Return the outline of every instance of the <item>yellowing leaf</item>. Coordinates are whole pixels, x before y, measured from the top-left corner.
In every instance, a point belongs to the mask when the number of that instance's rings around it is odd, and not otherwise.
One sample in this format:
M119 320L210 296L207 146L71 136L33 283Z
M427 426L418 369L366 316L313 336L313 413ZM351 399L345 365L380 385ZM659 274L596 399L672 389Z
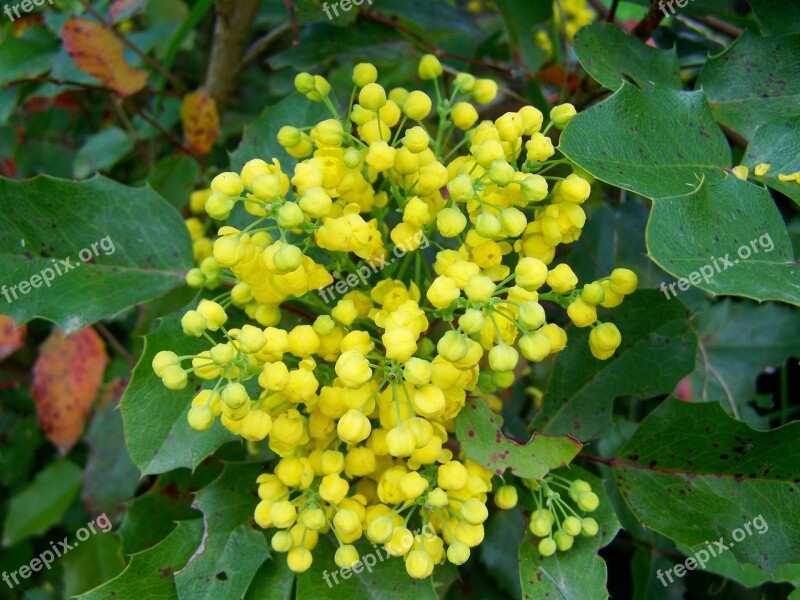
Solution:
M120 97L127 97L139 91L147 84L148 72L130 67L124 58L122 42L111 32L100 24L84 19L72 17L64 25L61 34L67 52L80 69L96 78L108 87L116 91Z
M86 418L103 380L103 375L108 359L102 340L92 328L86 328L65 337L61 330L55 329L41 347L39 355L34 365L31 392L37 407L39 425L47 437L65 454L81 436Z
M181 108L181 113L184 131L190 150L194 153L203 155L208 154L219 136L220 132L219 117L215 100L203 90L197 90L184 97Z
M24 325L16 329L13 319L4 315L0 315L0 360L2 360L20 348L25 343L27 327Z

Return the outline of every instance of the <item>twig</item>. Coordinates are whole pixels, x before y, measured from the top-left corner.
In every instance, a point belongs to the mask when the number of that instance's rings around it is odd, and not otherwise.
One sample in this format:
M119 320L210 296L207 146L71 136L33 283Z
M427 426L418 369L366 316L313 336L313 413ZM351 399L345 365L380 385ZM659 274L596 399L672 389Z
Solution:
M631 33L635 37L644 41L648 40L652 35L655 30L666 16L662 9L659 2L654 2L645 16L634 28Z
M606 17L606 23L610 23L614 22L617 10L619 4L619 0L613 0L612 5Z
M213 44L203 88L215 101L220 113L235 89L236 83L243 66L243 58L248 35L258 10L260 0L215 0L216 17Z
M295 11L294 5L292 0L284 0L284 3L289 13L291 27L292 33L292 44L295 45L298 43L298 26Z
M715 29L732 37L737 38L742 34L744 30L737 26L722 20L716 17L708 15L710 16L697 17L698 20Z
M242 60L243 65L247 65L254 60L286 32L292 26L288 23L285 23L275 28L256 40L246 51Z
M97 322L93 326L100 334L117 352L121 357L133 367L136 365L136 360L101 322Z
M185 89L185 84L179 79L167 71L153 58L141 50L115 29L106 21L102 15L95 10L87 0L80 0L83 7L126 46L151 66L157 72L167 79L178 89Z
M134 105L130 105L129 108L136 114L155 128L177 148L186 154L192 154L190 150L173 134L160 125L154 118L144 112Z
M371 11L363 11L358 15L362 18L376 22L390 27L407 35L423 46L426 50L440 58L455 60L471 64L496 71L509 78L514 78L517 74L512 70L480 60L450 53L440 49L430 42L403 25L389 18L382 16Z

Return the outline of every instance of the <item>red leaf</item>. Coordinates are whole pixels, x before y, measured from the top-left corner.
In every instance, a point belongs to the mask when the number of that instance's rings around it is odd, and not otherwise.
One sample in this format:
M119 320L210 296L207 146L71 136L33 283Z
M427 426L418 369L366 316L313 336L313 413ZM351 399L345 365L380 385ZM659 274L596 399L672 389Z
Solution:
M146 84L149 73L129 66L124 57L122 42L111 32L101 25L85 19L71 17L64 25L61 33L65 48L72 59L80 69L96 78L108 87L116 91L120 97L126 97L140 91Z
M0 359L1 361L24 345L27 329L25 325L17 329L12 318L0 314Z
M45 434L63 454L69 451L81 436L86 418L101 385L108 357L102 340L92 328L86 328L65 337L61 330L55 329L41 347L39 355L34 365L31 392L37 407L39 425Z

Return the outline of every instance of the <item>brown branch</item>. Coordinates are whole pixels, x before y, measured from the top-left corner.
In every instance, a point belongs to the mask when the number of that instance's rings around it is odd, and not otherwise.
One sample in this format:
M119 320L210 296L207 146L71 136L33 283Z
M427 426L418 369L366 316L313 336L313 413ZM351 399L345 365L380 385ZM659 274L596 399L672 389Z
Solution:
M144 112L134 105L130 105L127 107L152 126L177 148L182 152L190 156L192 153L176 136L162 126L152 117Z
M744 29L713 16L706 16L704 17L698 17L697 19L716 30L732 37L737 38L743 34Z
M265 51L288 30L292 26L287 22L275 28L256 40L246 51L242 60L242 64L246 65L254 60Z
M606 22L609 23L614 22L619 3L619 0L613 0L612 5L606 17Z
M288 11L291 25L292 35L292 44L295 45L299 42L298 34L298 26L295 11L294 5L292 0L284 0L284 3Z
M102 15L95 10L87 0L80 0L82 6L104 26L108 30L126 46L146 62L153 69L171 82L177 89L185 89L185 84L171 73L167 71L154 59L140 49L112 26L109 22L106 21Z
M516 75L514 71L509 69L480 60L454 54L441 50L421 36L396 21L370 11L363 11L358 15L362 18L388 26L412 38L426 49L426 50L440 58L455 60L471 64L502 73L505 77L512 78Z
M215 0L216 18L213 43L204 85L204 89L216 102L218 110L221 112L235 89L238 77L242 69L246 43L261 0Z
M99 322L94 324L95 329L116 351L121 357L133 367L136 365L136 360L102 323Z
M648 40L667 14L660 7L660 2L654 2L645 16L634 28L631 33L635 37L644 41Z

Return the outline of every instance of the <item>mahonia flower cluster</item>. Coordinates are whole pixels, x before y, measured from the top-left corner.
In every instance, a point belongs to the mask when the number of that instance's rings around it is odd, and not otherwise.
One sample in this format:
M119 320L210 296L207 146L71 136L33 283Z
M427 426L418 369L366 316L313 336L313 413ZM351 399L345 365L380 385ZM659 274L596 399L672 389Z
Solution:
M538 550L541 556L549 556L558 551L566 551L573 547L575 537L581 536L592 537L598 533L599 526L595 518L582 516L579 512L590 513L595 511L599 505L599 497L592 490L590 484L583 480L577 479L571 481L550 472L542 481L526 480L522 482L531 490L536 508L531 513L529 521L529 531L539 539ZM563 498L564 493L573 501L575 508Z
M442 560L461 565L483 538L494 474L467 456L454 453L454 421L470 395L483 397L496 408L495 392L512 384L520 356L537 363L567 347L567 331L549 318L540 301L563 307L575 327L592 327L588 344L595 358L608 359L621 343L620 331L611 323L598 321L598 309L615 307L637 288L636 274L617 268L607 277L579 287L576 275L565 262L551 267L559 247L577 241L587 218L582 206L591 194L591 177L574 167L567 176L546 175L553 167L570 168L567 160L558 158L547 131L565 127L576 112L570 104L555 107L545 128L543 114L531 105L482 122L474 105L493 102L498 90L496 82L458 73L450 98L442 95L442 66L433 55L422 57L417 73L435 90L435 102L425 91L382 88L374 65L358 64L353 73L354 90L344 117L328 83L322 76L301 73L294 83L301 94L328 107L332 117L308 127L284 126L277 140L298 163L289 171L277 160L252 159L238 172L224 172L191 198L192 216L187 222L199 266L186 274L189 285L225 292L184 313L181 322L185 335L207 340L209 349L186 357L164 349L153 359L153 368L168 389L184 389L189 371L209 385L193 398L187 421L197 431L209 430L218 418L224 428L252 443L265 441L280 459L273 471L259 476L255 519L263 528L277 528L271 544L297 573L309 568L319 535L331 532L339 542L336 564L350 567L360 559L354 543L363 537L402 558L411 577L427 577ZM222 224L213 237L199 217L201 207L213 221L226 221L236 208L253 219L244 229ZM374 284L353 285L348 275L366 263L384 265ZM517 487L505 484L495 492L495 504L504 510L517 504ZM329 302L316 292L346 279L345 293ZM431 265L424 252L423 240L439 248ZM423 523L426 534L411 535L410 520ZM440 119L435 133L426 121L434 109Z

